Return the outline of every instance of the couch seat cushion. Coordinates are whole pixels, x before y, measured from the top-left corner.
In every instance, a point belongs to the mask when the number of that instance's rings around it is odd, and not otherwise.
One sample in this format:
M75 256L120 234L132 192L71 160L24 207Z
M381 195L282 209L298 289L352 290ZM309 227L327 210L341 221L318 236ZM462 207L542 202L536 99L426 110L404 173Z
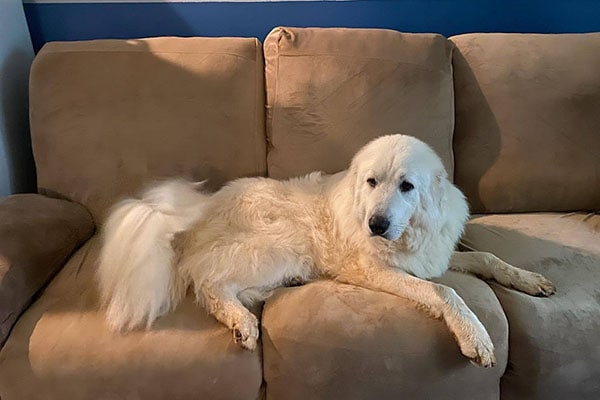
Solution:
M279 178L299 175L318 170L333 173L347 168L351 158L357 150L369 141L384 134L401 133L413 135L428 143L439 153L451 177L453 167L452 138L454 114L451 57L452 46L446 38L435 34L410 34L380 29L310 28L286 28L275 28L267 37L264 44L267 98L267 132L270 143L268 159L269 176Z
M492 215L476 217L468 224L463 242L469 248L491 252L516 266L541 273L553 281L557 288L557 293L549 298L536 298L492 284L509 321L510 331L510 346L509 367L502 381L503 399L598 399L600 391L600 215L577 213L564 214L540 213L513 215Z
M456 399L497 399L499 395L499 380L506 366L508 326L500 305L490 288L477 278L449 271L440 281L455 288L488 329L496 347L497 365L490 369L476 367L463 357L451 334L442 321L432 319L416 309L412 303L392 295L328 281L320 281L297 288L280 289L266 303L263 314L262 329L264 360L264 375L268 398L277 399L395 399L399 398L414 399L448 398L449 393Z
M230 332L189 299L174 312L158 320L151 331L139 331L121 335L109 332L99 306L93 277L99 248L97 238L94 238L77 252L37 302L20 318L0 355L0 396L2 400L47 399L255 399L259 396L262 380L260 349L253 353L243 350L232 342Z

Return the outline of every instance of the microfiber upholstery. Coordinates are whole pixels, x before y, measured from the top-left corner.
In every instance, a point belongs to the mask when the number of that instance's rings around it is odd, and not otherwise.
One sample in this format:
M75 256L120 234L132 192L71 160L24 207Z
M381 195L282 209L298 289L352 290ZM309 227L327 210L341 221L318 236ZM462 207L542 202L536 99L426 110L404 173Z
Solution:
M464 246L471 249L491 252L514 265L543 274L554 282L558 292L550 298L535 298L492 283L492 288L497 296L507 317L510 328L509 366L501 382L502 398L509 400L598 399L600 386L600 215L592 213L535 213L527 214L477 216L468 224L463 242Z
M493 368L485 369L472 365L461 353L451 333L443 322L429 317L412 303L392 295L328 281L313 282L302 287L279 289L265 304L262 321L263 358L267 397L271 399L438 399L499 399L499 380L504 372L508 355L508 325L504 314L492 290L483 282L474 277L449 271L438 281L454 288L482 321L490 333L496 349L497 365Z
M276 28L266 37L264 51L254 38L164 38L47 43L37 56L31 70L30 99L31 126L40 195L17 195L0 200L0 339L0 396L2 400L57 399L366 399L476 399L531 400L597 399L600 392L600 221L599 214L567 211L600 210L600 79L600 34L557 35L473 34L445 38L435 34L411 34L375 29ZM555 283L559 292L551 298L535 298L468 275L449 272L436 281L452 286L488 329L496 347L497 366L486 370L469 364L443 321L432 319L408 301L391 295L329 281L318 281L299 287L278 289L263 307L260 344L255 352L244 351L232 341L231 332L188 298L174 311L156 321L153 329L120 334L109 331L99 302L95 274L101 244L93 225L101 226L110 206L155 180L177 176L195 180L209 179L208 188L219 188L225 181L244 176L292 177L317 170L333 173L347 168L353 154L368 141L386 133L406 133L424 140L440 155L450 175L466 194L476 216L467 225L461 245L468 250L489 251L517 266L544 274Z
M267 100L267 130L269 141L268 168L270 177L281 178L300 175L317 170L334 173L347 168L351 158L357 150L369 141L384 134L401 133L413 135L428 143L440 155L450 176L453 170L452 137L454 117L453 89L451 61L452 44L443 37L435 34L408 34L390 30L372 29L313 28L286 28L275 28L264 42Z
M486 213L600 210L600 90L600 33L586 34L538 35L534 34L472 34L456 36L451 38L456 47L453 56L456 114L454 138L455 166L455 182L463 189L471 204L473 213Z
M69 201L54 199L35 194L23 194L0 198L0 348L5 341L12 327L19 316L30 304L34 296L61 268L73 252L94 233L94 224L90 214L83 206Z
M17 323L0 355L0 394L3 400L23 400L44 398L49 400L80 399L177 399L256 400L260 395L262 380L261 348L252 353L244 350L233 342L230 331L188 298L173 312L157 321L151 331L140 330L121 335L109 331L104 313L99 304L99 297L94 279L100 245L99 237L94 236L76 253L48 287L43 296L26 311Z
M106 40L47 43L37 56L32 67L30 89L30 107L32 140L40 191L80 202L89 209L98 223L102 222L109 207L120 198L133 195L155 180L177 176L199 181L209 179L209 187L217 187L226 181L243 176L266 174L266 149L264 119L264 70L261 44L254 38L167 38L134 40Z

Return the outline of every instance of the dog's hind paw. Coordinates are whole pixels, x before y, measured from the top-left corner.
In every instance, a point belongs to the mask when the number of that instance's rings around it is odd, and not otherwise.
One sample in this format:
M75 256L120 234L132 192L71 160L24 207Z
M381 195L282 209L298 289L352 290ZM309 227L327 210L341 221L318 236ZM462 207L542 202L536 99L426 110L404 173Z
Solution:
M524 273L520 276L516 282L513 282L512 286L516 289L533 296L540 297L547 297L556 293L556 287L551 281L540 274L528 271L524 271Z
M294 278L290 278L285 284L286 287L295 287L304 285L306 282L303 278L299 277L292 277Z
M252 316L254 318L249 318L244 320L239 323L235 324L232 330L233 338L234 342L240 344L244 348L253 352L256 348L259 335L258 322L256 318Z

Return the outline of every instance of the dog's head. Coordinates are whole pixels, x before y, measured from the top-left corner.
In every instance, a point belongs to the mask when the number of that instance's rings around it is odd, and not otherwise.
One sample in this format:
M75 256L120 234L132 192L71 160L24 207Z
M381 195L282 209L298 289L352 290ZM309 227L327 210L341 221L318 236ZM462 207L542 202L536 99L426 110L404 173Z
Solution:
M447 174L439 157L428 145L414 137L398 134L379 137L362 148L354 157L349 171L353 180L354 211L366 234L392 241L398 241L405 233L409 233L422 218L434 219L440 214L444 185L447 181Z

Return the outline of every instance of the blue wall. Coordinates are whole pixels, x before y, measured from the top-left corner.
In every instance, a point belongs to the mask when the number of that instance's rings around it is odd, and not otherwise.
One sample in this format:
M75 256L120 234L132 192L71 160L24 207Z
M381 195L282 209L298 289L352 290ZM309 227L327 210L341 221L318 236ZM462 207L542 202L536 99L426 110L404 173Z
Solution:
M255 36L262 40L273 27L281 25L296 26L332 26L389 28L409 32L438 32L447 36L469 32L524 32L555 33L600 31L600 0L386 0L261 2L215 2L91 3L87 2L55 4L39 0L24 5L34 47L37 51L46 41L103 38L129 38L165 35L188 36Z

